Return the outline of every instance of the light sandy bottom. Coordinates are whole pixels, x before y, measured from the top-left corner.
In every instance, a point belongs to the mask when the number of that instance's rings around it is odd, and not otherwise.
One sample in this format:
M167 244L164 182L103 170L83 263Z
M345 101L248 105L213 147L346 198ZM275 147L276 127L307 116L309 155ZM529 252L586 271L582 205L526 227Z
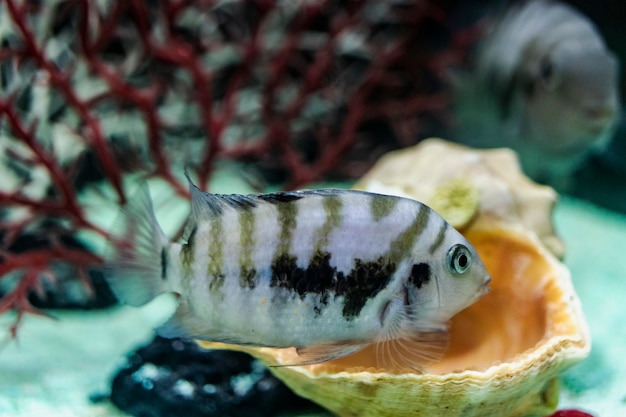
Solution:
M37 317L29 317L22 327L18 344L10 344L0 352L0 417L23 417L37 415L72 417L115 417L124 415L111 406L91 404L88 399L90 394L107 392L109 379L122 363L124 354L135 346L152 339L151 329L163 321L172 307L168 299L160 299L140 309L122 308L99 312L71 313L55 313L59 322ZM626 293L626 257L622 249L626 247L626 216L612 214L571 199L563 199L556 210L556 227L568 247L566 260L588 321L594 344L590 358L564 374L560 408L580 408L599 416L626 415L626 332L626 305L623 298ZM2 316L0 320L0 328L5 329L10 317Z

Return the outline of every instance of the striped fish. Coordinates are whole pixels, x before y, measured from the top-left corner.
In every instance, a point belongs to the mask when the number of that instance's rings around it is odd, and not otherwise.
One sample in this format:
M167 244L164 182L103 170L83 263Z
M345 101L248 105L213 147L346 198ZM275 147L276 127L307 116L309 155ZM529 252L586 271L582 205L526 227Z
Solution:
M182 337L254 346L298 348L298 365L317 363L345 356L372 344L409 340L427 347L435 335L445 336L448 320L488 291L489 276L476 252L465 239L430 208L413 200L358 191L332 189L251 195L220 195L203 192L190 181L192 211L185 243L170 243L158 225L146 186L142 187L121 213L114 227L106 269L111 286L120 300L134 306L143 305L161 293L172 292L178 294L179 305L175 314L158 332L165 337Z
M613 133L620 112L619 95L619 63L617 58L606 46L598 30L586 16L564 3L546 0L518 1L509 6L497 21L477 52L475 68L472 74L455 73L452 78L455 91L456 113L458 129L455 136L465 144L481 147L510 147L518 153L523 170L534 179L565 190L570 184L572 175L588 156L605 148Z

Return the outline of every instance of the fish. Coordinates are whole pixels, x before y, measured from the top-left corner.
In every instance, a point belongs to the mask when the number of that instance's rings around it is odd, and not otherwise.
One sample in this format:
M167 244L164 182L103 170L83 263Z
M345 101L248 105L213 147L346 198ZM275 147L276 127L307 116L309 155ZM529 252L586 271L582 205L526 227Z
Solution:
M618 84L619 62L615 55L608 50L598 30L588 18L570 6L555 1L533 0L514 4L501 14L477 49L473 69L469 71L450 71L456 122L454 138L468 145L487 148L508 147L517 151L523 169L530 177L561 190L571 187L571 175L590 155L602 152L611 140L620 111Z
M131 306L141 306L163 293L175 293L179 304L172 317L156 331L161 335L250 346L280 348L295 347L299 355L297 365L320 363L352 354L370 345L409 341L424 349L424 360L446 336L448 319L489 292L490 277L479 256L469 242L429 207L411 199L353 190L327 189L278 192L263 194L214 194L201 191L187 175L191 197L191 211L186 233L181 242L173 242L165 236L155 216L148 189L145 183L122 209L113 227L105 261L105 276L118 299ZM415 364L423 361L417 352Z

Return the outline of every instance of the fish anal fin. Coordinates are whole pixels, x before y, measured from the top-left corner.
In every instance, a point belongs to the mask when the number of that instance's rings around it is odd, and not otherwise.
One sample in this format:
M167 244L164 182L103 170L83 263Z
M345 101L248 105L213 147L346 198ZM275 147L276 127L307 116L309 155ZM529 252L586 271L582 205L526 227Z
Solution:
M203 319L198 316L191 305L182 297L178 295L179 301L177 309L171 317L163 324L156 329L158 335L165 338L177 338L190 339L211 342L215 342L248 346L259 346L256 344L252 344L222 328L219 328L213 325L208 321Z
M211 332L201 320L197 318L189 304L183 299L179 297L179 303L177 308L172 317L167 321L156 329L157 334L166 338L182 338L191 339L200 338L201 335Z
M370 343L365 343L358 341L342 341L342 342L322 344L302 347L297 347L298 358L292 362L279 365L273 365L278 367L285 366L300 366L311 365L329 361L347 356L357 352L366 347Z

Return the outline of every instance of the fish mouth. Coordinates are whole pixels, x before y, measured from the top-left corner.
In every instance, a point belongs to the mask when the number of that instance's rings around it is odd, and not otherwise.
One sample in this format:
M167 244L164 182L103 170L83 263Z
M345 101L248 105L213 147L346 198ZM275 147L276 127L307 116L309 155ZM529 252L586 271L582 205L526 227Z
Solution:
M490 289L489 284L491 281L491 276L487 276L484 281L480 288L479 292L478 297L479 298L487 294L491 291L491 287Z

